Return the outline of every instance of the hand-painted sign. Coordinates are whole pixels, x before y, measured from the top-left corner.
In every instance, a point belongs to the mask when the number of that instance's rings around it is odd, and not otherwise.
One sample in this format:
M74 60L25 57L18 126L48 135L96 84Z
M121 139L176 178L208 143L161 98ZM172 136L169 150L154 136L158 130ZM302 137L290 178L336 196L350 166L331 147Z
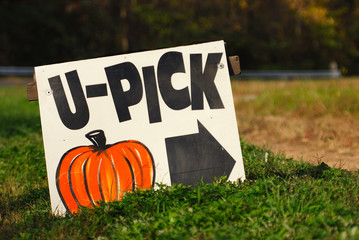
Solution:
M67 211L74 213L82 206L95 206L99 200L106 201L120 200L124 192L138 188L152 188L156 182L170 185L174 183L193 184L198 181L211 182L215 178L226 174L231 182L245 177L224 44L223 40L208 43L79 61L36 67L35 70L38 92L51 202L53 211L61 214Z

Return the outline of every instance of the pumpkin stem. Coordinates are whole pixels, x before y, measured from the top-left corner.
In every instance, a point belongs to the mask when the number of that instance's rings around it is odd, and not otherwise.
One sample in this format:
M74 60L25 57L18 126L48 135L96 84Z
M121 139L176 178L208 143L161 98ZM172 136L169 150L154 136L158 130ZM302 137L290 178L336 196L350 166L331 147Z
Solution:
M95 130L90 132L85 135L94 145L96 147L101 149L105 149L106 147L106 138L103 130Z

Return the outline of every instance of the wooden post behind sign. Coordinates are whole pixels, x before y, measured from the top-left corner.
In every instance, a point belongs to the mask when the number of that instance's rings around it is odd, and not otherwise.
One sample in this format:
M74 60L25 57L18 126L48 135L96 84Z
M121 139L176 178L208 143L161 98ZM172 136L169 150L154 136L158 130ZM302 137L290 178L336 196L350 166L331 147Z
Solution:
M37 101L38 99L38 95L36 81L34 78L34 81L27 84L27 91L28 101Z
M229 65L229 69L230 75L239 75L241 72L239 56L229 56L228 59ZM27 89L28 101L37 101L38 99L38 95L36 82L36 78L34 75L34 81L27 84Z
M239 75L241 72L239 56L229 56L228 58L230 65L229 64L229 69L230 75Z

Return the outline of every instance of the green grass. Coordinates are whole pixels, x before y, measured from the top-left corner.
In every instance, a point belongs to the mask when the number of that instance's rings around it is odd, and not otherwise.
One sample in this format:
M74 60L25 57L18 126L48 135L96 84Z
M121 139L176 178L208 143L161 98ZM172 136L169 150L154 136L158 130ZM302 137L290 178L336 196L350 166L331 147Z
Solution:
M341 78L329 80L307 80L279 81L265 82L265 84L259 81L257 86L253 80L252 92L256 95L255 104L251 104L257 114L261 114L265 115L270 114L279 115L290 112L302 116L314 117L328 114L336 116L341 115L353 115L357 116L359 112L359 83L358 78ZM237 81L232 84L234 88L234 94L239 93L246 90L241 89L241 83ZM260 89L263 85L267 86L267 89Z
M27 102L24 88L0 88L0 239L170 239L359 239L359 180L358 173L328 167L323 163L316 165L298 162L281 155L275 155L267 150L242 142L242 149L247 179L243 182L231 183L219 178L212 184L199 183L192 187L177 185L169 187L160 185L158 190L138 191L126 195L121 202L105 203L94 209L84 209L76 216L57 217L51 214L38 108L37 102Z

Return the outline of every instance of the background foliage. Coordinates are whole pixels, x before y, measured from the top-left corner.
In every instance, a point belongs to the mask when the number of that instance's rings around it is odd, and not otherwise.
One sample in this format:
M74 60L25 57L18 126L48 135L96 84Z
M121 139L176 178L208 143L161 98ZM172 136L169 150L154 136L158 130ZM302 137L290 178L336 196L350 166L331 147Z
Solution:
M51 0L0 0L0 65L27 65L32 66L144 50L223 39L227 42L227 55L240 55L243 69L326 69L330 61L336 61L344 73L359 74L359 0L340 1L336 0L276 0L270 1L250 0L209 0L205 1L195 0L65 0L61 1Z

